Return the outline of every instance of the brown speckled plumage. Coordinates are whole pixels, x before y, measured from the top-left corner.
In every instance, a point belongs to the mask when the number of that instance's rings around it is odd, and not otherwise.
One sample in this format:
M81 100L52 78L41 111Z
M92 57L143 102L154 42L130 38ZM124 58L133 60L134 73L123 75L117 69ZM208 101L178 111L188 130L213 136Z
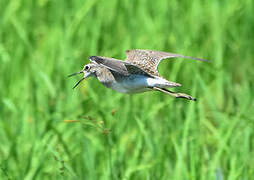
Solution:
M136 50L127 50L126 53L127 57L125 61L128 62L129 62L137 66L148 73L157 76L159 76L158 70L158 66L161 61L161 60L169 58L177 57L188 58L201 61L207 61L207 60L185 56L177 54L169 53L160 51L146 50L134 49Z

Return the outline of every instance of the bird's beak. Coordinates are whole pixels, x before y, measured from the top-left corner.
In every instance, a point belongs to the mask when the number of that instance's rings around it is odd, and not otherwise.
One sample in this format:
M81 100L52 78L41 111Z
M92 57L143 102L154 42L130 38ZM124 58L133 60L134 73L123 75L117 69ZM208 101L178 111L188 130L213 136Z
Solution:
M72 74L68 75L68 77L71 77L76 75L79 74L83 73L83 71L79 71L81 72L76 72Z
M80 71L69 75L68 77L71 77L79 74L84 73L84 77L77 82L74 86L73 89L77 87L83 80L87 78L88 75L85 74L84 71Z

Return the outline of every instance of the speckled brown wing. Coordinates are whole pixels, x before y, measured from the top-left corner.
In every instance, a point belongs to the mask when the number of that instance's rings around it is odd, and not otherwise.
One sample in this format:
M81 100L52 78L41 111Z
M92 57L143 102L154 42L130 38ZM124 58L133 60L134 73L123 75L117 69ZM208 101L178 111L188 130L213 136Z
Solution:
M89 57L90 61L94 62L107 68L112 71L114 71L122 75L129 76L127 75L133 74L137 74L151 76L150 74L146 72L142 69L137 66L134 65L126 61L122 61L117 59L105 57L99 56L91 56Z
M127 50L126 53L127 56L125 61L135 65L137 66L146 72L153 75L159 76L158 70L157 69L160 62L160 61L164 59L176 57L187 58L200 61L209 61L203 59L186 56L183 55L170 53L166 52L149 50L133 49L135 50Z

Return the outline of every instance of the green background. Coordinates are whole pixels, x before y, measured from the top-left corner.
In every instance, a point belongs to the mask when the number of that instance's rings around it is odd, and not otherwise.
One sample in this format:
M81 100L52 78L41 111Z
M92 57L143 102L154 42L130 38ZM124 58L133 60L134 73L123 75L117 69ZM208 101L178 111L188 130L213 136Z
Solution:
M144 0L133 1L101 0L71 1L51 0L0 0L0 179L194 179L218 179L254 179L254 107L253 98L254 86L253 82L254 74L254 2L250 0L204 0L176 0L166 1ZM179 58L163 61L159 68L161 75L169 80L181 83L183 86L173 90L186 93L198 98L197 102L173 98L159 92L149 92L131 95L121 94L104 87L95 79L88 79L75 90L71 88L80 77L67 79L67 75L80 70L91 55L98 55L125 59L125 50L135 48L167 51L211 60L211 63L199 62Z

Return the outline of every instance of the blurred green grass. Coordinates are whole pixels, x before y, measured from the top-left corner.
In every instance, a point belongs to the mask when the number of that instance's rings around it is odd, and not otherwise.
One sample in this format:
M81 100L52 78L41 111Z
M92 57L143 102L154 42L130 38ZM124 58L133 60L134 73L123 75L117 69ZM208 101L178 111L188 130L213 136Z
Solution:
M254 29L254 3L250 0L243 1L237 0L228 1L224 0L203 1L199 0L165 1L139 0L141 1L116 0L104 1L95 0L85 1L11 0L1 0L0 5L0 147L0 179L209 179L254 179L254 153L253 149L254 137L253 69ZM213 60L210 64L181 59L165 60L159 68L164 77L173 81L179 82L184 85L176 90L188 93L198 98L198 102L190 102L179 99L174 99L158 92L151 92L133 95L123 95L106 88L93 79L89 79L76 90L72 90L75 80L66 78L68 74L81 69L91 55L100 55L118 58L125 58L124 50L135 48L160 50ZM79 120L72 123L67 120Z

